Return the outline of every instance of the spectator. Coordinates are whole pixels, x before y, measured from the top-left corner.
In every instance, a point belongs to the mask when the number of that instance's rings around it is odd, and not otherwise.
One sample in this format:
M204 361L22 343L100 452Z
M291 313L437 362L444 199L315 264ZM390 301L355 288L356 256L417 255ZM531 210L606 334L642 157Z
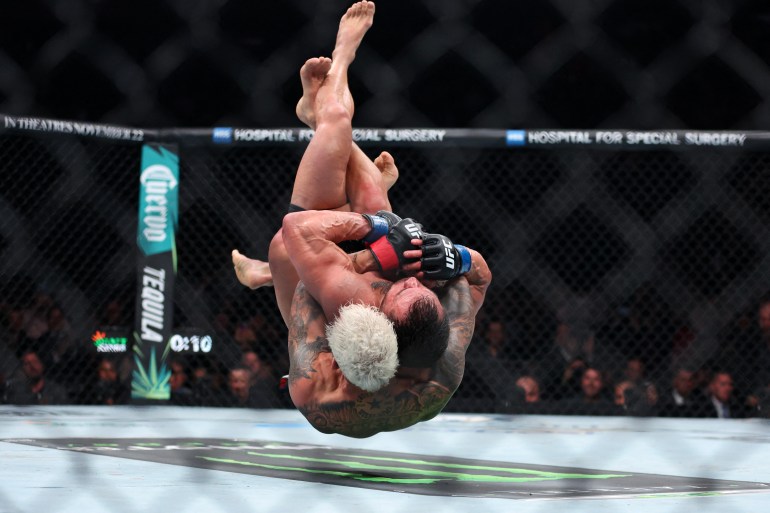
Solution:
M278 395L278 381L257 381L257 385L252 385L252 372L247 367L239 366L230 370L228 377L228 387L229 395L225 403L226 405L231 406L255 408L275 408L284 406Z
M67 391L61 386L45 376L45 368L40 358L36 352L29 350L21 354L21 360L23 376L10 380L6 385L4 403L20 405L32 405L65 404L69 402Z
M475 393L468 397L468 402L474 403L480 408L490 410L496 408L495 404L508 401L508 392L515 387L514 379L515 371L509 344L506 338L506 329L504 323L497 319L492 319L482 328L481 335L472 342L466 355L466 375L484 386L473 387ZM461 387L462 391L458 389L458 397L465 399L464 395L471 390ZM454 406L462 406L459 401Z
M258 341L257 333L253 327L249 322L238 322L233 328L232 333L224 333L217 331L218 340L221 349L220 353L222 360L222 364L229 369L242 365L242 355L257 345ZM221 321L225 322L224 315Z
M720 370L713 373L708 385L708 397L696 405L696 416L703 417L730 418L740 418L748 416L745 406L737 401L733 395L734 389L733 379L729 372Z
M638 416L654 416L657 412L657 408L658 396L656 387L650 383L642 381L634 381L627 379L615 385L614 404L627 415Z
M525 374L519 376L515 381L515 385L511 393L499 400L497 406L496 411L503 413L524 414L531 414L544 413L543 408L544 404L540 400L540 385L537 379L533 375Z
M770 382L770 298L765 298L760 303L755 312L753 321L747 326L737 325L729 334L717 359L720 366L734 377L737 392L742 395L762 388Z
M247 351L257 343L257 335L255 330L251 324L243 322L245 323L240 323L236 326L233 338L239 347L241 354Z
M116 298L109 301L104 308L100 320L100 324L104 326L115 327L121 327L129 324L129 320L126 314L123 302L119 299Z
M540 386L537 380L532 376L526 375L524 376L520 376L516 381L516 386L522 389L524 393L524 402L527 403L532 404L540 402Z
M252 349L249 349L244 352L241 358L241 366L248 368L251 372L251 379L250 386L256 386L261 383L268 382L275 383L275 378L272 367Z
M605 383L604 376L597 368L588 367L580 374L580 391L576 396L561 400L557 406L557 411L564 414L583 415L610 415L622 413L607 396L605 390Z
M625 410L626 404L626 391L634 387L634 382L629 380L625 380L620 382L615 385L614 394L614 402L616 406L623 407Z
M171 392L170 400L171 404L188 406L195 405L197 401L194 396L193 390L190 384L191 380L190 369L186 362L180 358L174 358L169 363L169 367L171 371L171 375L169 381Z
M20 367L20 363L13 352L4 345L0 344L0 397L2 397L4 393L6 382L10 380Z
M472 350L496 359L509 359L511 355L509 354L510 348L507 338L505 324L501 321L497 319L491 319L483 330L483 336L471 345Z
M12 378L17 373L21 373L20 369L21 365L16 355L16 343L17 335L21 328L21 311L10 308L3 312L2 322L0 324L0 397L4 396L3 395L6 382ZM16 324L15 328L13 325L14 321Z
M695 409L696 405L702 403L704 398L696 386L695 374L693 371L683 367L680 367L675 370L671 383L671 387L661 394L659 406L659 415L666 417L688 417L696 415Z
M626 366L624 370L624 378L634 384L642 384L645 380L645 364L641 357L631 357L626 360Z
M119 379L118 367L116 363L112 358L106 357L102 357L99 361L97 367L97 377L90 403L95 404L109 405L126 404L129 402L130 392L129 387Z
M750 416L765 418L770 418L770 383L768 386L759 388L749 395L746 403Z
M242 357L242 365L251 371L252 378L250 384L250 394L253 407L272 408L294 407L289 398L286 394L279 392L279 387L280 379L275 373L271 365L254 350L248 350Z
M71 389L82 384L83 377L74 372L73 369L81 368L82 364L87 358L76 344L72 329L61 307L53 304L48 313L48 331L46 338L47 352L46 350L45 364L49 371L49 377L61 384Z
M543 359L541 375L543 376L544 394L548 399L558 400L571 397L580 392L581 386L580 379L584 370L591 367L604 372L617 368L622 360L620 353L596 336L592 328L588 311L584 304L577 302L560 308L557 313L557 325L553 346Z
M237 367L230 370L228 377L228 390L229 394L226 406L250 407L250 393L251 372L248 368L242 367Z
M54 305L53 298L48 294L40 291L34 295L32 303L23 313L23 319L24 331L27 338L33 340L38 340L48 332L48 315L50 308Z
M4 346L10 351L17 355L19 348L19 343L23 335L23 309L16 307L10 307L4 314L2 326L0 326L0 346Z
M192 380L191 386L195 400L195 404L202 406L223 406L228 405L231 398L218 362L207 357L196 355L190 363L190 376Z

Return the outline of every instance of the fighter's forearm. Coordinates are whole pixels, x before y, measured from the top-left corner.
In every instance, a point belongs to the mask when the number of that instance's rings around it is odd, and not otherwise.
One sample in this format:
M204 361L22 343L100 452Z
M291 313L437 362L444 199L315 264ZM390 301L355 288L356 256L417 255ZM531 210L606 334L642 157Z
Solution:
M473 334L476 309L472 288L465 279L459 278L450 282L440 295L445 314L450 326L450 334L447 348L435 367L433 379L447 388L452 394L456 389L462 380L465 364L465 354Z
M283 218L283 232L284 242L290 255L296 255L309 249L319 251L330 243L336 243L348 240L360 240L369 233L371 227L368 221L360 214L349 212L327 211L306 211L289 214Z
M492 274L487 263L481 254L472 249L468 248L471 254L471 269L464 275L468 281L469 285L477 287L488 287L491 282Z
M367 250L363 250L349 255L354 268L357 273L362 274L369 272L374 272L379 271L377 263L371 251Z

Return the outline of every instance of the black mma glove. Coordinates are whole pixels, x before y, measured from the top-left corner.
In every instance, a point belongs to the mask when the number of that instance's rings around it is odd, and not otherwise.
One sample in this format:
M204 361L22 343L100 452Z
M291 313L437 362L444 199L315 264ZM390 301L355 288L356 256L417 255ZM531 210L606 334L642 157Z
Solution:
M467 248L458 244L453 244L451 240L442 234L424 234L422 247L421 268L425 278L432 280L448 280L466 273L471 269L471 254Z
M411 244L411 239L423 239L423 234L421 225L410 218L406 218L393 225L388 231L387 235L381 237L371 244L369 248L373 255L380 271L390 271L399 269L405 265L417 261L417 259L406 259L403 255L404 251L418 249L418 247Z
M381 210L374 215L366 214L362 214L365 219L369 222L371 229L369 233L362 239L365 243L370 244L374 242L383 236L387 235L390 229L403 219L392 212Z

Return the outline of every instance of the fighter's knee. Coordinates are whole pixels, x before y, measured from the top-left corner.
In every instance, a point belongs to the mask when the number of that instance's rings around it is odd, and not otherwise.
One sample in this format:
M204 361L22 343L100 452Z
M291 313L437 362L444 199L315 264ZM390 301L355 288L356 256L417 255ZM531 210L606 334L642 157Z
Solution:
M319 109L316 117L317 125L317 129L324 125L335 125L339 124L348 125L352 125L352 115L346 107L340 103L336 102L330 102Z
M390 210L390 205L382 191L374 187L369 187L369 190L365 190L365 186L360 188L365 191L358 190L359 194L355 197L351 196L351 206L353 211L363 213L374 213L381 210Z
M276 233L271 241L269 248L269 253L268 258L271 262L277 257L285 255L286 251L284 242L283 237L283 229L279 229Z

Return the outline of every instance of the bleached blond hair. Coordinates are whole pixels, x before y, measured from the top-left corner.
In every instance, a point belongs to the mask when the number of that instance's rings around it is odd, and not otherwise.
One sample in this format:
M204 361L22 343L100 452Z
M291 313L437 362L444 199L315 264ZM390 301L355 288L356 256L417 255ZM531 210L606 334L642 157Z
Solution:
M333 355L343 374L349 382L369 392L374 392L387 384L395 374L398 364L398 347L396 334L392 322L380 311L374 307L357 304L348 304L340 309L336 321L326 326L326 335Z

